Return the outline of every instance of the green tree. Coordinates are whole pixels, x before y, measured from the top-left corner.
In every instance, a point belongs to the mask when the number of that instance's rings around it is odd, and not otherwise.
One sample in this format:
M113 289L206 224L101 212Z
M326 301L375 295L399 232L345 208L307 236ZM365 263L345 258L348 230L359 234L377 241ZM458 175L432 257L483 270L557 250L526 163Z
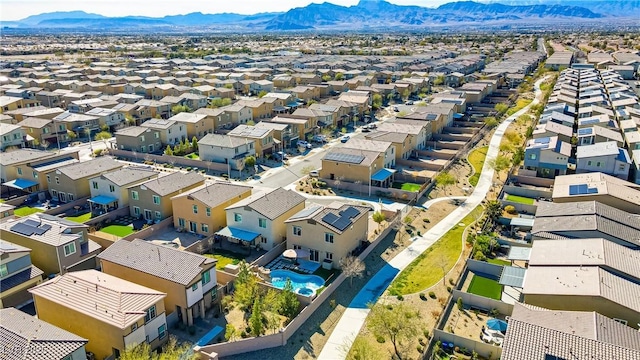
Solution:
M498 113L501 116L505 114L509 108L508 104L504 103L499 103L495 105L495 109Z
M250 271L248 265L244 261L244 267L241 265L238 276L234 284L235 288L234 297L234 301L244 310L250 311L250 309L254 301L260 294L260 289L256 277Z
M174 115L178 114L182 112L191 112L191 109L186 105L176 105L171 108L171 111L173 115Z
M251 332L255 337L262 335L264 332L264 326L263 322L264 320L264 316L262 312L262 301L261 297L256 297L253 303L251 314L249 321Z
M404 101L408 100L408 99L410 95L410 91L407 89L405 89L402 93L402 98Z
M94 136L94 140L98 141L102 139L106 146L106 141L112 137L114 136L109 132L107 131L101 131Z
M378 94L374 94L372 98L372 107L377 110L378 109L382 108L383 104L383 102L382 95Z
M511 164L511 161L509 157L502 155L498 155L496 158L491 160L489 164L496 172L500 172L507 169Z
M190 348L187 344L178 345L177 340L174 336L170 336L168 341L159 352L153 351L152 353L150 346L147 342L143 342L137 346L129 347L119 355L121 360L164 360L187 359Z
M417 336L420 325L419 315L409 307L403 303L399 303L392 305L377 304L371 307L370 313L368 317L367 328L377 337L381 337L388 340L392 343L396 359L405 359L404 354L412 340Z
M457 183L457 179L452 175L448 172L441 172L436 178L436 185L442 189L446 194L446 190L448 187Z
M297 314L300 303L296 295L293 290L293 286L291 280L287 277L284 288L282 289L280 303L281 310L280 314L286 317L290 322L295 316Z
M258 98L261 98L268 94L268 92L264 90L260 91L258 94Z
M499 122L495 117L489 116L490 117L486 117L484 120L485 125L490 128L494 128L494 127L498 126Z
M228 341L233 341L237 336L237 331L234 325L232 324L228 324L226 325L225 334L225 339Z
M280 292L273 289L267 291L264 297L264 310L267 311L280 314L281 310L281 303L280 299L281 297Z
M256 159L254 156L250 155L245 158L244 162L247 167L252 168L256 165Z
M336 81L340 81L344 79L344 74L340 72L339 72L335 74L335 79Z
M209 106L211 108L217 108L227 106L231 104L232 102L232 100L228 98L216 98L212 100Z
M376 211L373 215L373 221L377 223L378 225L379 228L380 226L380 224L386 220L386 217L380 211Z
M74 132L70 130L67 130L67 137L71 140L73 140L77 138L77 134Z
M325 82L331 81L332 79L330 75L323 75L322 77L322 81Z
M340 267L343 273L346 277L350 279L350 286L352 286L352 282L354 277L362 278L366 267L365 263L357 257L352 256L348 256L340 260Z
M167 146L164 152L165 155L169 155L172 156L174 154L172 149L170 145L167 145Z
M199 151L198 150L198 141L196 137L194 135L191 142L191 149L195 152Z
M433 85L443 85L445 82L445 76L443 75L439 75L434 81Z
M366 338L358 335L351 346L352 347L344 346L344 351L348 353L346 359L349 360L375 360L379 359L379 355L374 348L370 342Z

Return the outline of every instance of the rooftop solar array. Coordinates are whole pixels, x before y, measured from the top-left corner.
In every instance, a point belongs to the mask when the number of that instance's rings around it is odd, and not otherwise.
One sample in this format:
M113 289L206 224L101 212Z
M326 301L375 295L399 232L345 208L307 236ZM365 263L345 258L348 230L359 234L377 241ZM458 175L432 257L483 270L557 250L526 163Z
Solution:
M587 184L579 184L577 185L570 185L569 188L569 195L576 195L593 194L597 194L599 189L595 188L589 188Z
M581 128L583 129L578 129L578 134L579 136L586 135L591 135L593 133L593 129L591 128Z
M336 228L341 231L344 231L351 223L351 221L349 217L344 216L344 215L339 217L336 215L332 213L327 213L322 219L322 221Z
M365 155L350 154L335 152L330 152L332 153L328 153L325 157L325 160L343 162L343 163L360 164L365 159Z
M534 143L539 144L548 144L550 142L550 138L548 137L544 137L546 138L540 138L534 139Z
M45 224L41 224L37 221L29 219L11 226L10 230L16 233L23 235L23 236L42 235L51 229L51 225Z
M351 206L348 207L348 208L340 212L340 215L344 217L352 218L356 216L361 213L357 210L357 209Z

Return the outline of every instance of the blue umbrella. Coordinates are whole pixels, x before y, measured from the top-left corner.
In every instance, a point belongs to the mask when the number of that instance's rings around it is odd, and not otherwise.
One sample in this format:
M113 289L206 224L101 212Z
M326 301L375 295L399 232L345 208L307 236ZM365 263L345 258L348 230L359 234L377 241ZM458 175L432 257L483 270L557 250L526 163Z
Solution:
M506 330L508 325L505 321L493 318L494 319L489 319L487 322L487 329L503 332L507 331Z

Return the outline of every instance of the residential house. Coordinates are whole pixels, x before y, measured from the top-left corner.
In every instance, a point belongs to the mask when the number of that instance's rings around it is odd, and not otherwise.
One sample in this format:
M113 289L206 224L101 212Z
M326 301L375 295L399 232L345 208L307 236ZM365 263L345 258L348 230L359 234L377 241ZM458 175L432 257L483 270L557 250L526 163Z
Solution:
M55 146L60 142L67 140L67 129L65 125L60 123L56 123L51 119L35 117L27 117L18 124L24 131L27 135L33 138L32 143L35 146L41 146L46 148L51 146Z
M623 138L619 130L613 130L610 128L599 126L594 126L592 127L582 127L577 130L577 146L589 145L611 141L615 141L618 147L623 147Z
M298 108L290 115L287 117L296 118L307 119L310 121L310 125L315 126L319 126L323 128L335 125L337 118L337 114L333 112L329 112L317 109L305 108Z
M552 197L554 202L559 203L563 203L579 201L595 201L634 214L640 214L640 185L622 180L618 178L599 172L559 176L555 178Z
M198 139L202 138L205 135L214 131L214 124L211 120L207 119L207 115L195 113L181 112L171 117L168 121L174 121L182 125L186 129L186 133L187 139L191 140L194 136Z
M263 119L272 118L274 111L274 107L273 103L265 101L264 97L260 99L250 100L240 100L233 105L245 106L251 109L252 113L252 117L255 122L258 119Z
M572 126L568 126L551 121L537 125L533 132L532 136L534 139L543 138L548 138L552 137L557 136L559 141L571 144L571 140L573 135L573 130Z
M229 170L237 170L242 171L245 165L244 160L249 156L256 156L255 141L249 141L249 139L217 134L209 134L198 141L199 156L201 160L227 164L229 165Z
M297 132L293 133L291 130L291 126L287 124L274 123L265 121L261 121L255 125L255 127L269 129L272 131L273 136L274 148L277 151L286 148L291 148L295 146L299 137Z
M89 357L85 348L87 340L77 335L50 324L42 320L14 308L0 309L0 317L2 321L0 325L0 332L2 339L3 359L41 359L64 360L85 360Z
M151 350L158 349L168 340L168 331L164 303L166 294L95 270L86 270L69 273L56 277L29 290L33 295L36 311L39 319L90 340L85 348L93 354L96 359L117 358L127 349L142 343L149 343Z
M55 123L64 124L69 132L74 132L76 137L85 138L100 130L99 117L84 114L72 113L67 111L56 116L52 119ZM68 137L63 140L68 141L73 139Z
M305 207L305 198L294 191L278 188L267 192L257 193L230 206L225 209L227 221L227 226L216 233L217 237L224 238L232 242L240 242L264 249L269 250L286 240L287 232L285 221Z
M144 127L159 131L160 133L160 141L162 145L171 145L173 146L184 141L187 140L187 127L183 124L173 120L151 119L141 124L142 127Z
M2 180L2 185L22 191L30 193L47 189L49 184L45 175L56 169L56 168L79 162L78 157L78 152L66 152L58 154L34 149L20 149L11 152L5 153L0 157L0 177Z
M164 145L161 141L161 131L154 128L139 126L131 126L119 130L115 133L116 145L118 149L123 150L142 153L151 153L163 150Z
M0 222L4 222L15 218L15 212L14 214L15 206L4 203L0 203Z
M34 107L40 105L39 101L35 99L25 99L20 97L6 96L2 95L4 96L0 96L0 113L26 108Z
M552 136L554 137L535 138L528 141L526 145L524 158L524 169L536 171L538 177L553 178L556 176L566 174L568 164L571 153L571 144L559 140L559 136Z
M90 190L89 179L103 173L112 171L121 168L123 164L107 156L100 157L87 161L59 167L47 175L48 190L52 198L64 203L71 202L90 196Z
M160 101L147 99L143 99L136 102L135 105L145 108L149 108L151 118L157 118L168 119L171 115L171 104L165 103Z
M103 273L168 294L164 299L164 308L168 316L176 312L178 321L186 325L192 326L195 318L204 318L206 309L211 308L218 298L217 289L216 260L193 253L151 243L140 239L129 241L118 241L100 254L99 259Z
M322 167L319 172L319 177L324 179L335 180L378 187L388 187L392 185L394 170L384 167L389 162L386 158L387 152L380 149L371 150L355 149L340 147L336 147L328 151L322 159Z
M609 141L590 145L578 146L576 156L576 173L593 172L601 172L618 177L624 180L628 179L631 162L630 157L626 149L618 147L616 141Z
M128 188L158 177L158 172L145 167L139 167L131 166L104 173L95 177L89 178L91 198L88 201L92 211L99 213L105 213L109 211L129 206L129 192Z
M539 359L563 359L580 358L575 354L579 352L587 357L595 359L634 359L640 357L640 334L637 330L625 325L618 320L612 319L593 311L574 311L552 310L534 306L516 303L510 316L502 347L501 360Z
M384 155L384 168L395 168L396 160L395 151L396 147L394 146L392 142L386 141L371 140L360 138L354 138L339 146L342 148L357 150L365 150L369 151L378 152Z
M309 252L311 261L320 262L326 267L340 269L340 261L350 255L368 239L368 207L335 203L329 206L311 205L292 216L285 222L287 227L287 249L301 249Z
M314 118L297 118L281 116L277 116L272 119L264 120L269 122L288 125L293 133L291 139L292 141L297 135L297 139L302 140L306 140L313 136L318 130L317 125L318 124L314 122Z
M176 215L174 217L174 227L177 229L183 229L192 233L208 236L221 229L227 225L226 220L225 208L251 195L252 188L227 182L217 182L215 183L205 183L205 184L171 198L173 208ZM183 209L179 212L175 210Z
M263 157L274 152L273 130L268 128L244 125L238 125L226 135L246 140L253 141L255 145L255 152L258 157Z
M6 149L10 147L20 148L24 147L27 140L26 136L25 131L21 126L12 124L4 123L0 123L0 137L2 140L0 143L0 151L4 151Z
M101 127L108 126L111 130L125 123L125 115L121 112L116 109L96 107L86 112L84 114L98 117L98 122Z
M88 238L87 231L88 227L82 224L65 220L61 218L45 214L34 214L29 216L6 222L0 224L0 237L4 240L32 250L31 255L31 262L47 275L96 268L95 258L102 247Z
M173 215L173 210L171 201L171 197L201 185L204 183L204 177L198 173L192 172L185 173L175 172L168 175L160 177L129 187L129 207L131 216L139 218L141 217L150 222L158 222L167 218Z
M20 307L31 301L31 296L27 290L32 287L42 282L43 275L43 271L32 265L30 255L31 249L4 240L0 240L0 308L15 307Z
M635 249L640 248L640 216L594 201L579 201L581 202L558 203L542 202L538 203L535 221L531 232L534 241L541 239L552 239L601 238Z

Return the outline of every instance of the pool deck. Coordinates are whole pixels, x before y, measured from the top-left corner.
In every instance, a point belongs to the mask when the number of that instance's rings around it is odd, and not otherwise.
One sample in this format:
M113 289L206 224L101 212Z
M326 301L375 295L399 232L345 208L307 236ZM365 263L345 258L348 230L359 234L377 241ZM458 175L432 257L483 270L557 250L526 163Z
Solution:
M293 270L304 273L309 274L313 273L320 267L320 263L317 263L312 261L300 259L296 260L296 263L292 263L291 260L286 259L281 256L268 263L265 267L271 270ZM298 265L294 264L298 263Z

